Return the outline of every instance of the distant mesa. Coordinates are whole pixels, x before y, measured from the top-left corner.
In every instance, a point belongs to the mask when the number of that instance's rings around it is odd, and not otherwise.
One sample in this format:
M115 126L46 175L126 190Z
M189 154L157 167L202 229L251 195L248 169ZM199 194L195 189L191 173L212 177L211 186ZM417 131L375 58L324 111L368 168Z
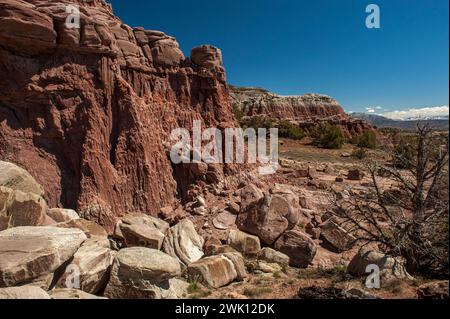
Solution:
M315 128L322 123L330 123L340 126L345 136L349 138L359 135L365 131L374 129L363 119L357 119L349 117L345 112L343 108L336 100L329 96L310 93L308 94L296 96L282 96L271 92L263 88L243 87L230 86L231 95L233 106L239 108L245 117L252 117L261 116L269 118L275 121L282 121L286 120L298 125L303 129L307 131Z

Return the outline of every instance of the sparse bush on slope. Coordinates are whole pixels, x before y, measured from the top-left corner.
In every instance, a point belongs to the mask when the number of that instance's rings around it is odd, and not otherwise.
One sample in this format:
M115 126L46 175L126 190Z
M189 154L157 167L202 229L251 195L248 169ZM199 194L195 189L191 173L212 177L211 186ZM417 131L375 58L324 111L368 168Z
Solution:
M302 129L299 126L292 123L288 121L282 121L278 124L279 132L279 137L287 138L295 140L300 140L304 137L304 133Z
M321 147L331 149L339 149L343 147L345 141L343 133L340 127L329 123L327 123L322 125L318 128L314 134L314 136L316 139L316 144Z
M375 132L367 130L364 133L359 136L355 137L352 141L352 143L362 148L375 149L378 147L377 137L375 133Z

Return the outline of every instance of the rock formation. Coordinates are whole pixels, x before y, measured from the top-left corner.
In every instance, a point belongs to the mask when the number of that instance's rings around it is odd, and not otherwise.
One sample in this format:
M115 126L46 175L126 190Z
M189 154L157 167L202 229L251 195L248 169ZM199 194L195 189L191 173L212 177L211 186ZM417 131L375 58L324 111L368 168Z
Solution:
M16 227L0 233L0 287L8 287L28 282L41 276L50 274L56 270L71 258L82 244L86 237L81 230L73 229L66 229L51 227Z
M105 296L112 299L159 299L163 297L170 298L170 294L174 294L171 290L170 279L180 275L181 271L180 265L177 260L159 251L153 249L136 247L138 248L129 248L121 250L117 255L114 261L111 272L111 277L105 292Z
M258 236L266 245L271 245L287 230L293 229L299 223L300 214L299 210L298 197L288 192L284 194L267 194L253 205L245 205L241 207L241 211L239 215L236 223L239 229L243 231ZM251 185L244 188L241 196L246 196L246 201L250 197L248 191ZM254 194L252 198L258 199L258 195ZM277 191L272 189L272 192Z
M183 265L188 265L202 258L204 254L202 248L205 240L196 232L193 222L188 219L184 219L170 229L167 234L162 248L164 252L173 257L178 259Z
M392 257L375 250L371 250L367 248L363 248L353 258L348 266L348 273L358 276L366 275L368 266L376 266L379 268L382 285L386 285L390 282L397 279L412 279L411 275L407 271L405 267L406 261L400 257Z
M194 48L191 59L184 57L175 39L161 32L129 27L114 16L110 5L103 1L62 0L57 2L46 0L0 0L0 159L15 163L26 169L45 189L48 206L76 209L80 216L102 224L111 232L118 217L134 211L156 215L162 207L174 205L192 180L185 180L184 167L172 167L167 151L171 129L181 127L190 129L194 120L200 120L205 127L233 127L234 123L220 50L210 46ZM69 29L65 24L68 14L65 9L67 4L79 4L81 27Z
M308 131L314 129L320 124L326 122L340 126L347 137L357 136L366 130L371 130L374 128L363 120L352 118L346 114L341 105L334 99L328 96L315 94L308 94L301 96L281 96L260 88L249 88L231 87L231 92L232 102L234 106L240 109L245 117L264 116L276 121L286 120L299 125L303 130Z
M187 270L188 274L190 280L194 282L200 282L210 287L214 288L218 288L226 285L230 283L234 280L238 278L238 274L235 266L232 260L224 255L219 255L202 259L190 265Z
M292 230L284 233L277 241L275 244L275 249L285 254L290 257L290 265L297 267L307 267L311 263L315 256L317 251L317 247L313 240L304 234L300 231L296 230Z
M289 289L301 298L329 296L346 299L372 298L359 289L344 290L338 287L298 287L321 273L325 276L316 281L335 285L343 267L348 265L345 279L355 276L354 284L365 274L368 265L377 265L381 271L381 279L388 284L412 279L402 258L389 256L373 248L359 251L354 234L337 216L345 201L356 194L363 196L371 194L363 166L352 168L345 179L344 174L353 163L316 163L294 158L281 158L281 170L270 176L258 176L256 167L227 165L200 163L174 165L169 158L171 130L175 128L191 128L195 119L205 127L227 128L236 125L220 49L207 45L196 47L186 59L175 39L162 32L129 27L113 15L111 6L102 0L0 0L0 299L97 299L161 299L228 296L266 297L264 290L278 298L287 297ZM362 121L351 120L336 101L329 97L310 94L299 97L282 97L263 90L234 88L232 94L235 105L241 108L247 117L266 116L277 121L287 120L309 130L324 122L340 125L348 138L372 128ZM445 296L444 282L418 287L418 297ZM66 5L79 3L81 28L68 28ZM402 191L391 186L383 192L385 198Z

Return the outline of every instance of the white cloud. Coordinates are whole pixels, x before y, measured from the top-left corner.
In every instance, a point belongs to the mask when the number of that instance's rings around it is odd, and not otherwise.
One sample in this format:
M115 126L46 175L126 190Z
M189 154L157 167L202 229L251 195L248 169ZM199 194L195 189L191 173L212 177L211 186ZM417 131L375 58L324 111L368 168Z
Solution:
M367 113L371 113L373 114L377 113L378 110L382 110L382 107L378 106L373 106L375 107L367 107L365 108Z
M445 106L430 107L420 108L415 108L407 110L395 111L387 112L382 115L388 118L396 120L418 119L435 118L440 117L449 116L449 105Z

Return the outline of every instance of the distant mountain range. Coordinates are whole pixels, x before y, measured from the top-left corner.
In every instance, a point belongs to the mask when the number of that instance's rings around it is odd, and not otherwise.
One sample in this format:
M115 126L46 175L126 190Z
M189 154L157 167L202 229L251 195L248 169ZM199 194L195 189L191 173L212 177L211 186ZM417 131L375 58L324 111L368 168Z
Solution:
M419 118L412 118L404 120L394 120L380 115L365 113L351 113L350 115L351 117L364 120L375 126L379 128L395 128L403 130L412 131L416 130L418 123L427 123L431 125L434 129L439 130L449 130L449 116L445 116L425 118L417 119Z

